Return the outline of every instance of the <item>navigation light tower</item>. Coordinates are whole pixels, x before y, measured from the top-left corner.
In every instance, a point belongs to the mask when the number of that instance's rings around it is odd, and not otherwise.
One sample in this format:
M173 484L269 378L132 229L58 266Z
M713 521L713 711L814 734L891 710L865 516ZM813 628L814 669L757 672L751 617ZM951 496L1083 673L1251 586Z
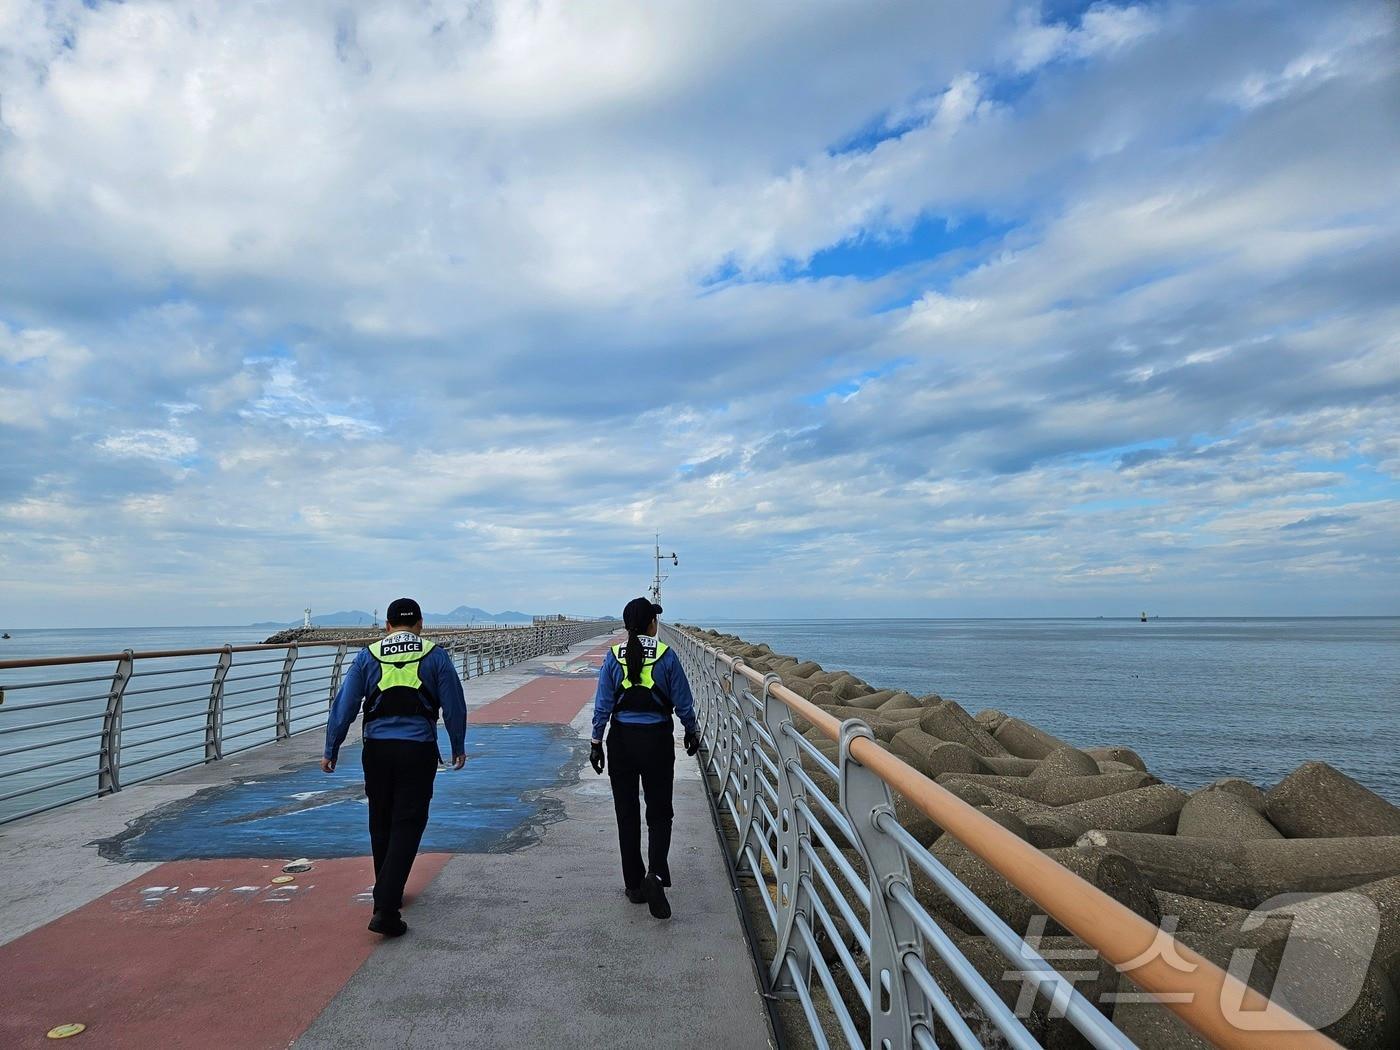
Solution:
M656 542L654 553L655 574L653 583L650 591L653 601L659 604L661 595L661 585L670 575L662 573L662 563L668 558L674 567L679 565L677 554L673 552L663 555L659 543L659 531L656 535Z

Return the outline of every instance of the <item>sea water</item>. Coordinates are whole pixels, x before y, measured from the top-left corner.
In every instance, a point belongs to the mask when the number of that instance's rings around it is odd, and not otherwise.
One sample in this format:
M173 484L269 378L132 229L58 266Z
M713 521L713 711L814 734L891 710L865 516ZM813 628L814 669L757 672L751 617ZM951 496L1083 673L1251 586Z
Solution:
M1306 760L1324 760L1394 802L1400 803L1400 618L1162 619L871 620L711 620L702 624L833 670L845 669L877 688L901 688L917 695L935 692L969 709L996 708L1035 724L1077 746L1124 745L1138 750L1155 776L1188 790L1224 776L1240 776L1267 787Z
M258 644L273 632L265 627L216 627L7 630L13 637L0 640L0 661L102 655L108 659L84 664L0 670L0 821L97 791L102 717L118 654L128 649L138 653ZM122 727L122 783L129 784L203 761L204 727L216 655L136 661L137 676L128 684ZM233 674L258 676L229 686L241 692L226 701L225 732L240 734L226 741L226 748L257 746L276 737L276 688L283 656L277 650L237 657ZM293 733L324 721L326 703L317 704L313 685L325 677L326 651L308 650L291 677L296 702L290 726Z
M149 651L220 647L226 644L236 645L259 644L276 632L277 628L241 626L207 626L203 627L125 627L70 629L29 629L5 628L12 638L0 640L0 661L38 658L119 653L124 650ZM374 633L366 627L366 634Z

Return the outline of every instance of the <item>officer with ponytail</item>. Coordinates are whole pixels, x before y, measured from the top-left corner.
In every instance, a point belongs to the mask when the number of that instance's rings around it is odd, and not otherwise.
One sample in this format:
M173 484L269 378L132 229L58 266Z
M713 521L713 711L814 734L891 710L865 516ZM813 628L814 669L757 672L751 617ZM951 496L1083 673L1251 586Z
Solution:
M668 860L673 814L672 799L675 754L672 713L679 717L684 727L684 745L687 755L694 755L700 743L690 687L677 655L657 638L657 616L664 610L646 598L635 598L622 611L628 641L611 647L601 667L595 699L590 761L597 774L608 769L617 819L625 893L631 903L646 903L655 918L669 918L672 912L664 890L671 885ZM640 789L645 798L648 835L647 863L642 860ZM607 730L606 756L602 744Z

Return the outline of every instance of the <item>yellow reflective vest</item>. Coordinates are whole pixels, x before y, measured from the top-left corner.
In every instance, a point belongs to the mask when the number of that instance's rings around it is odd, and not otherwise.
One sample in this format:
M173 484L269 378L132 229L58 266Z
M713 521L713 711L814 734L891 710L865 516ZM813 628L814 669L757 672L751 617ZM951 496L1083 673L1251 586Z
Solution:
M438 703L424 688L419 671L422 660L436 647L432 641L406 632L407 636L391 635L370 645L369 652L380 667L380 680L367 698L364 716L366 722L389 716L421 716L436 722L438 715Z
M653 672L654 665L666 653L668 646L662 642L643 638L644 661L636 682L630 679L626 659L626 643L615 644L611 650L622 670L622 676L613 710L614 715L620 711L658 710L669 716L674 708L669 699L656 690Z

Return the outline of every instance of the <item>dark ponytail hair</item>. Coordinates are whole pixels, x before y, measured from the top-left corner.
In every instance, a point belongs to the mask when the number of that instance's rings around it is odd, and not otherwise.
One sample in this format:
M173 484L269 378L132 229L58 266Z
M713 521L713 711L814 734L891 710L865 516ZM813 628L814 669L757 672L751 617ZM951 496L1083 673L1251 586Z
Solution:
M623 619L628 635L624 656L628 680L637 685L645 662L645 651L639 637L641 633L649 628L661 609L647 598L639 597L628 602L623 611Z
M640 640L639 632L629 627L628 632L628 639L624 653L628 680L634 684L639 684L645 658L644 648Z

